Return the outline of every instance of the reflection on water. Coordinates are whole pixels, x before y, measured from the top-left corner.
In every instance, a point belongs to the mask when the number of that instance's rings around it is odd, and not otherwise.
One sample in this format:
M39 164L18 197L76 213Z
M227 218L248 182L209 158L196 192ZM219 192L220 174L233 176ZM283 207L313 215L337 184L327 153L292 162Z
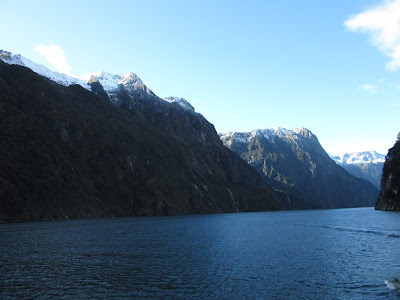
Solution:
M13 224L0 224L0 298L64 298L68 299L85 298L178 298L227 299L237 298L258 299L272 298L321 299L397 299L397 291L389 282L400 275L400 214L387 212L375 211L371 208L358 209L249 213L193 216L120 218Z

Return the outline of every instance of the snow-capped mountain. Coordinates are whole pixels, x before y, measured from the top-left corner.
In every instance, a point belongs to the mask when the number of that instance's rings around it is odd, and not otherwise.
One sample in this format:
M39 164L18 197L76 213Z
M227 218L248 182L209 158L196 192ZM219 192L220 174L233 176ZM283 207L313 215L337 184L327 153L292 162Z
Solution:
M130 72L120 75L116 75L103 72L93 72L78 76L70 76L53 71L41 65L37 64L26 58L20 55L14 55L10 52L0 50L0 59L6 63L10 64L14 64L26 67L38 74L58 83L65 86L69 86L75 84L81 85L84 89L93 90L90 83L96 80L99 82L113 103L118 101L116 94L120 86L122 86L129 92L138 92L144 95L156 96L135 73ZM184 108L184 109L194 111L193 106L185 99L177 97L170 97L166 98L160 98L170 103L175 102Z
M263 138L269 141L273 145L277 146L276 142L284 141L293 145L306 148L310 147L311 143L319 143L317 138L312 132L307 129L303 127L292 129L288 129L280 127L275 127L273 128L257 129L250 132L235 132L219 133L220 138L225 145L229 147L243 145L247 144L256 138Z
M364 152L344 153L346 154L334 155L330 154L330 156L334 161L340 165L345 165L362 164L373 163L375 164L380 163L384 163L385 161L385 155L379 154L378 152L374 151L362 151Z
M291 207L299 208L324 208L370 206L376 201L377 190L370 184L352 176L332 160L321 146L316 136L310 131L303 127L290 130L279 127L260 129L249 132L238 132L220 133L219 135L224 145L239 155L259 172L270 186L278 190L283 191L289 195L287 200Z
M381 179L382 174L382 170L385 160L385 156L375 151L364 151L362 152L347 153L339 155L334 155L330 154L331 159L341 166L352 175L369 181L375 185L379 190Z
M167 101L145 91L140 80L132 73L116 76L104 73L87 75L90 90L86 90L77 85L65 87L22 66L4 63L2 59L29 66L22 58L13 58L11 54L2 52L0 63L0 151L2 155L0 171L0 222L79 218L102 216L163 215L274 210L282 209L280 202L287 195L273 191L262 179L257 172L236 155L223 146L213 126L200 114L187 111L178 102L185 103L183 99L171 98ZM108 95L105 90L115 90L115 95ZM41 73L54 74L40 67ZM114 96L118 99L113 104L109 99ZM37 66L30 66L37 70Z

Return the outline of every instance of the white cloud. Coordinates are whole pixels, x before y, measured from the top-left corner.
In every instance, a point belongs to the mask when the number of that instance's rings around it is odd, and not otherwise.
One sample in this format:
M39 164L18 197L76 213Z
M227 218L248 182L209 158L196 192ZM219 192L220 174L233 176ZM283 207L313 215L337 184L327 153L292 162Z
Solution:
M365 91L372 93L377 93L377 87L373 85L369 84L364 84L361 86L361 90L362 89Z
M352 31L363 31L371 34L373 44L386 55L390 57L391 61L387 63L386 68L390 70L394 71L400 68L400 0L386 0L378 7L364 11L351 17L344 23L347 28Z
M54 69L60 73L71 75L70 71L71 73L72 68L67 62L64 53L63 49L58 45L54 45L46 46L42 44L39 45L35 47L35 49L39 54L45 56L47 60L51 65Z

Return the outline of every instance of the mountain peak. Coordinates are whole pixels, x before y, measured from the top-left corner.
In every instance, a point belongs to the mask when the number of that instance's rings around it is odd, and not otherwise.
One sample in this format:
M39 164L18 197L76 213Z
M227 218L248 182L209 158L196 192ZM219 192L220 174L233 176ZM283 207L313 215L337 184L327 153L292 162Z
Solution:
M127 73L120 75L120 83L124 85L126 85L138 83L143 84L142 80L135 74L132 72L127 72Z
M385 155L383 155L373 150L369 151L365 151L359 152L347 153L336 155L334 155L330 154L330 156L334 161L340 165L364 164L375 163L384 163L385 161Z
M290 130L279 127L260 129L249 132L232 132L220 135L223 144L238 154L251 165L256 168L266 181L273 187L288 194L288 206L298 208L329 208L363 206L370 205L375 202L377 190L370 184L355 178L333 162L319 143L317 137L309 130L303 127Z
M313 133L309 130L307 128L301 127L299 128L293 129L294 133L295 131L296 133L301 135L306 138L310 138L314 137Z
M163 98L166 101L170 103L174 103L175 102L180 105L180 106L186 110L190 111L195 112L195 108L185 99L180 97L176 97L171 96Z

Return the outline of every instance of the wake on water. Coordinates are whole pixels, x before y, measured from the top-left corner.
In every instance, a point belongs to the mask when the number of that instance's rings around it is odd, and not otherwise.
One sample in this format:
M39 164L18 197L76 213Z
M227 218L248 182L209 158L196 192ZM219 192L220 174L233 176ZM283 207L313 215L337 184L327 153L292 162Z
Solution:
M395 277L393 280L385 280L384 282L389 290L398 290L396 291L400 292L400 281L399 279Z

